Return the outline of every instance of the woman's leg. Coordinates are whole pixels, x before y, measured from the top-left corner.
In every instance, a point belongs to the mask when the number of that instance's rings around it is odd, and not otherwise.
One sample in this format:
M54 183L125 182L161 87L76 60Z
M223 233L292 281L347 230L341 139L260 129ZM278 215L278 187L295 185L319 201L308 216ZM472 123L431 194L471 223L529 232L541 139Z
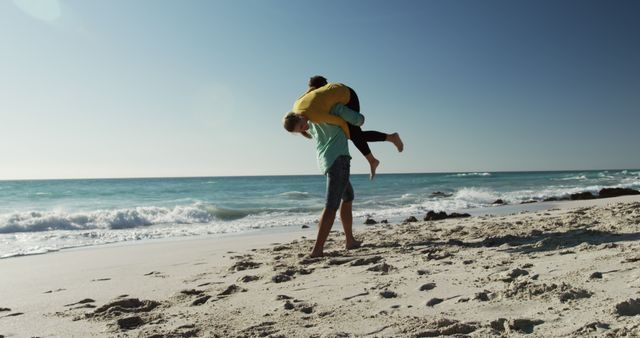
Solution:
M403 152L403 143L398 133L388 134L376 131L362 131L362 138L367 142L375 142L388 141L394 144L399 152Z
M375 176L375 172L380 162L372 154L367 142L378 142L387 141L391 142L395 145L399 152L403 152L403 144L398 134L397 133L389 134L376 131L362 131L360 127L353 126L348 124L352 142L353 142L356 147L365 157L369 163L371 169L370 180ZM346 106L351 109L357 112L360 112L360 108L359 99L355 91L351 88L349 88L350 92L350 99Z
M353 89L349 87L350 93L350 99L348 103L345 105L349 108L357 112L360 112L360 108L359 99L356 93Z
M349 124L347 124L349 131L351 140L356 147L365 157L371 153L370 147L368 146L366 138L365 139L365 134L360 127Z
M386 141L388 136L388 134L376 131L362 131L363 137L366 142L379 142Z
M380 162L373 156L362 131L360 127L348 124L350 136L352 142L361 153L362 153L369 163L370 167L370 180L375 176L375 172Z
M375 175L376 170L380 162L373 155L365 139L362 131L360 127L354 126L348 123L350 135L351 140L358 150L362 153L369 163L370 167L370 179L372 179ZM355 91L351 88L349 88L350 92L350 99L346 106L352 110L360 113L360 108L359 99Z

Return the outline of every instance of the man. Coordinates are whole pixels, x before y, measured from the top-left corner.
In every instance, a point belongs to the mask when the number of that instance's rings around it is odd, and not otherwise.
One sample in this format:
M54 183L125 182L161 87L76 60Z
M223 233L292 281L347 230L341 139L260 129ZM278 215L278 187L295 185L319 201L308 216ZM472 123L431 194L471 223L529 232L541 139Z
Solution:
M311 122L305 117L299 114L291 112L286 115L283 122L285 129L291 132L306 132L315 140L318 165L322 173L327 176L326 203L320 218L317 239L309 257L318 257L323 256L323 248L336 217L337 210L340 209L340 214L346 239L346 250L353 249L358 247L362 244L354 238L352 231L352 204L354 197L353 188L349 180L350 172L350 162L351 158L348 149L347 138L341 127L333 124ZM341 104L335 104L331 110L331 114L337 116L354 125L361 126L364 122L364 116Z

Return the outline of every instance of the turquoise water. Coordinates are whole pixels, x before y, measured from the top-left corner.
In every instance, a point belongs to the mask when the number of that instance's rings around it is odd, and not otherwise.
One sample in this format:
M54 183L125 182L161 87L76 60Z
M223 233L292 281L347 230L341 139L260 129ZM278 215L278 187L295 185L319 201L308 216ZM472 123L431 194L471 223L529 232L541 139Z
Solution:
M309 176L221 177L69 180L0 181L0 257L50 252L64 248L136 240L208 235L285 227L297 227L315 224L324 202L325 177L317 175ZM572 193L590 191L595 193L603 187L623 187L640 189L640 170L605 170L601 171L441 173L427 174L382 174L371 183L366 175L352 175L352 181L356 194L354 205L355 222L360 223L367 215L379 219L397 220L410 215L420 216L430 210L443 210L448 212L490 206L498 197L511 204L554 197L565 197ZM445 197L432 195L438 191L444 193Z

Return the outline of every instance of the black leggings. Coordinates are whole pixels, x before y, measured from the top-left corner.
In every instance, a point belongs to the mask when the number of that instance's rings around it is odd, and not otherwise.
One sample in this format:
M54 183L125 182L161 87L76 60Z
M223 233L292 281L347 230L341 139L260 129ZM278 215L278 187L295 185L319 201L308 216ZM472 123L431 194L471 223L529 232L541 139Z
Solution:
M378 142L385 141L387 137L387 134L381 132L375 131L363 131L359 126L355 126L348 123L348 125L350 136L352 142L361 153L365 156L372 154L367 142ZM346 106L351 109L357 112L360 112L360 107L359 100L357 95L353 89L349 88L350 92L350 99Z

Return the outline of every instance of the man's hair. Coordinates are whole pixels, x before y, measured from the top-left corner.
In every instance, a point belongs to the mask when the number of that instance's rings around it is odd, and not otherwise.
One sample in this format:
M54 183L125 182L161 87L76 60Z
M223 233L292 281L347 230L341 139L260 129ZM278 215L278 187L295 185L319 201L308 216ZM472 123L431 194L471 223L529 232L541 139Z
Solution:
M296 126L302 119L300 115L293 112L288 112L283 119L283 124L285 129L290 132L293 132Z
M318 75L314 76L312 76L309 80L309 84L308 84L310 88L314 88L316 89L321 87L327 84L327 80L325 77Z

